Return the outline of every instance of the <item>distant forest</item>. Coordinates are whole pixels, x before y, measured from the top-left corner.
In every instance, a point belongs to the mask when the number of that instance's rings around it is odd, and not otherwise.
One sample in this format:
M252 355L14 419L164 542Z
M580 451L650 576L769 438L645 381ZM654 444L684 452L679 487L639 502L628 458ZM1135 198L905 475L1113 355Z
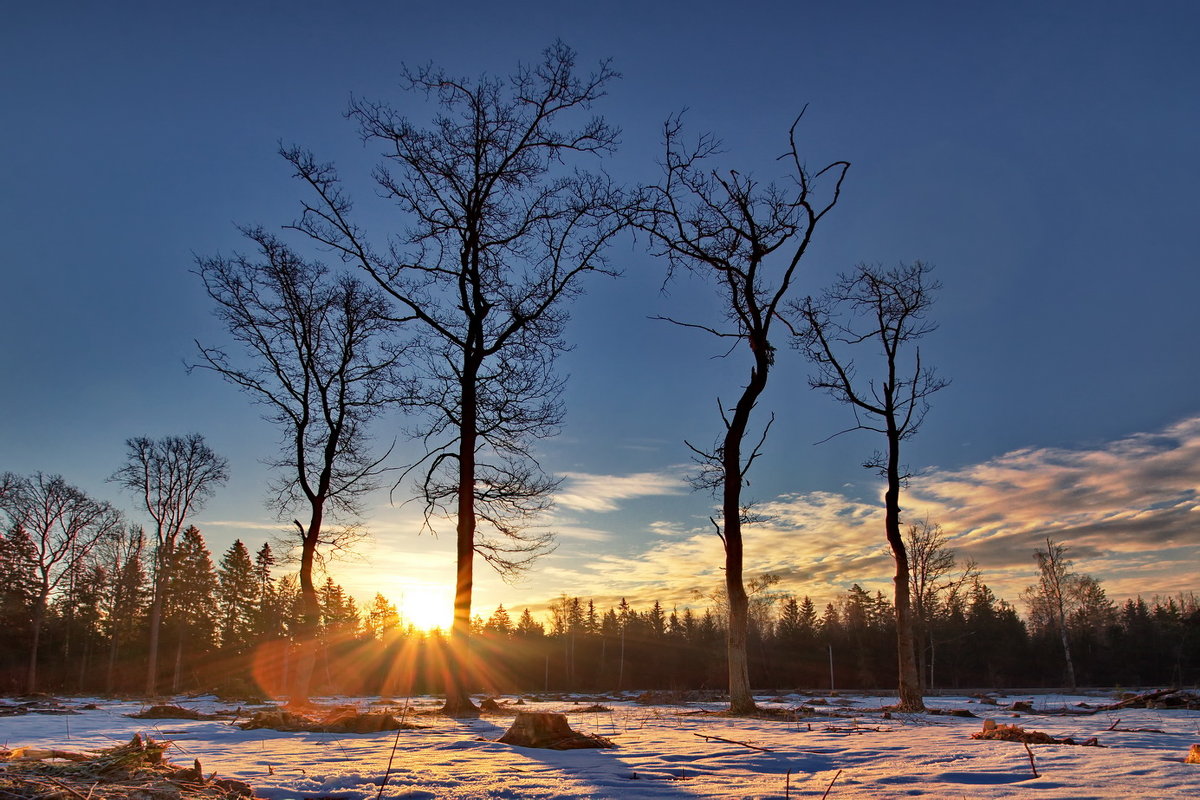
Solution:
M695 602L702 610L620 605L602 608L588 598L560 597L543 616L500 606L487 618L474 617L472 644L476 673L470 680L473 692L495 692L725 689L727 679L723 598L719 592ZM293 575L277 578L276 559L268 543L253 552L238 540L215 561L200 531L190 526L178 542L164 600L159 686L169 692L213 691L235 698L285 694L303 621L297 578ZM145 685L151 589L144 546L135 528L131 547L97 547L65 571L40 623L37 690L65 693L139 694ZM857 586L824 607L780 590L773 576L751 581L750 661L752 685L759 689L893 689L896 684L895 613L888 599ZM922 675L927 690L1064 686L1064 652L1057 627L1031 604L1028 621L969 571L960 581L944 583L919 622ZM1079 685L1193 685L1200 681L1200 603L1194 595L1112 603L1093 579L1066 622ZM442 691L449 639L440 631L424 632L408 626L382 594L362 608L330 577L319 588L321 613L319 657L313 679L314 693L401 695ZM25 691L38 603L37 556L29 537L16 527L0 537L0 692Z

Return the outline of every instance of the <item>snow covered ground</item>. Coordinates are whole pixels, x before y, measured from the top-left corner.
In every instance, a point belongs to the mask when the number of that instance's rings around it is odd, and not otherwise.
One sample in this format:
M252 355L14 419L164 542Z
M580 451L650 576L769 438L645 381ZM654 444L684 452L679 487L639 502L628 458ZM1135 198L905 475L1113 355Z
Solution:
M72 708L94 701L99 707L68 715L0 716L0 744L78 750L108 747L126 741L136 732L175 743L167 755L183 766L199 758L205 771L246 780L264 798L340 798L358 800L376 797L386 771L385 798L407 798L799 798L897 798L1022 798L1086 800L1200 797L1200 766L1183 763L1191 743L1200 743L1200 711L1123 709L1086 716L1041 715L1039 711L1085 702L1097 705L1112 699L1093 696L1033 695L999 697L997 707L966 697L931 698L933 709L969 709L976 718L941 715L882 715L881 706L895 702L895 697L788 695L758 698L763 706L790 710L818 699L817 715L789 715L768 719L738 719L697 712L720 709L721 704L640 705L628 699L589 697L527 700L520 710L566 712L573 729L612 738L616 749L561 751L525 749L494 742L511 724L513 709L467 721L438 717L434 698L413 698L406 719L429 728L367 734L289 733L261 729L244 731L226 721L144 720L125 717L144 708L139 703L71 698ZM971 740L970 734L982 729L982 717L1081 741L1095 736L1103 746L1031 745L1039 777L1033 777L1025 747L1017 742ZM173 699L173 704L208 712L231 705L206 697ZM379 698L325 698L321 702L377 710ZM1034 711L1016 717L1003 707L1017 700L1032 701ZM593 714L573 711L598 700L612 711Z

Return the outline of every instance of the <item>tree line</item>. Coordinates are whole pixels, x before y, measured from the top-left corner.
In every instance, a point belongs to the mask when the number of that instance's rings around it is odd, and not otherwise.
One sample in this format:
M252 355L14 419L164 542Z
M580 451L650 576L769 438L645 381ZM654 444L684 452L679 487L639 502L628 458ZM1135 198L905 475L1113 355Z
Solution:
M196 526L187 526L171 551L170 578L159 591L163 657L157 661L158 685L172 692L212 691L231 698L286 694L307 653L314 654L312 685L314 692L395 695L444 691L451 664L471 691L511 692L727 689L727 598L721 588L682 609L654 603L639 610L624 600L606 609L586 598L561 596L543 614L509 612L503 605L471 620L472 654L467 672L451 657L446 632L416 630L381 593L362 606L329 576L317 586L317 635L311 638L298 574L282 572L269 542L253 550L238 539L217 558ZM1192 594L1113 604L1096 578L1071 571L1065 548L1037 554L1038 581L1021 594L1027 613L995 595L971 564L957 566L935 530L915 525L906 534L923 578L913 582L922 691L1059 686L1073 676L1086 685L1188 684L1200 681L1200 601ZM117 525L79 557L64 558L52 600L45 602L41 548L22 526L11 526L0 540L0 692L29 690L29 653L40 654L37 690L139 695L150 648L155 593L149 567L156 559L141 527ZM823 607L779 588L777 577L763 574L748 581L747 671L753 687L765 689L888 690L896 686L895 611L889 598L856 585ZM1058 561L1062 598L1044 590L1047 555ZM1066 628L1059 628L1058 599Z

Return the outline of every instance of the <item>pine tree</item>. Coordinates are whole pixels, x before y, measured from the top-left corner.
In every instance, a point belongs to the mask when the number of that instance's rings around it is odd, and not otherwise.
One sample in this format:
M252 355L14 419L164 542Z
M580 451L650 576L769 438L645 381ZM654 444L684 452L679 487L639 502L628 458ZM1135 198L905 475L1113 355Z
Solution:
M169 630L174 630L176 647L172 691L179 692L186 655L193 659L214 650L220 615L219 606L219 580L203 535L196 526L188 526L172 553L167 589L164 599L164 620Z
M255 642L255 619L260 600L258 588L260 581L248 550L241 540L237 539L223 555L218 573L219 583L220 636L222 649L233 654L244 654L252 648Z
M544 636L544 626L533 618L528 608L525 608L520 617L516 629L516 635L526 638L539 638Z
M512 634L513 630L511 620L508 613L501 603L490 617L484 626L484 631L493 635L498 636L506 637Z
M396 606L383 595L377 592L368 608L363 622L364 632L373 639L380 641L385 640L390 632L397 630L400 625L400 616Z
M256 639L270 639L281 638L285 632L284 611L272 572L276 560L269 543L264 543L255 555L254 571L257 587L258 604L254 616L254 634Z

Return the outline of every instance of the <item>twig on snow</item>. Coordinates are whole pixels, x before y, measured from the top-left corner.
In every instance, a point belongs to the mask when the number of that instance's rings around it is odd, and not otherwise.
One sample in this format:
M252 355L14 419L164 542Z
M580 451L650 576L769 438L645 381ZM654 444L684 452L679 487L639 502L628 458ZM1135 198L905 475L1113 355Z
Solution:
M767 748L749 744L748 743L700 733L693 734L708 741L712 740L739 745L752 749L764 752L774 752Z
M830 782L822 796L821 800L826 800L833 785L840 776L843 770L839 769L832 780Z

